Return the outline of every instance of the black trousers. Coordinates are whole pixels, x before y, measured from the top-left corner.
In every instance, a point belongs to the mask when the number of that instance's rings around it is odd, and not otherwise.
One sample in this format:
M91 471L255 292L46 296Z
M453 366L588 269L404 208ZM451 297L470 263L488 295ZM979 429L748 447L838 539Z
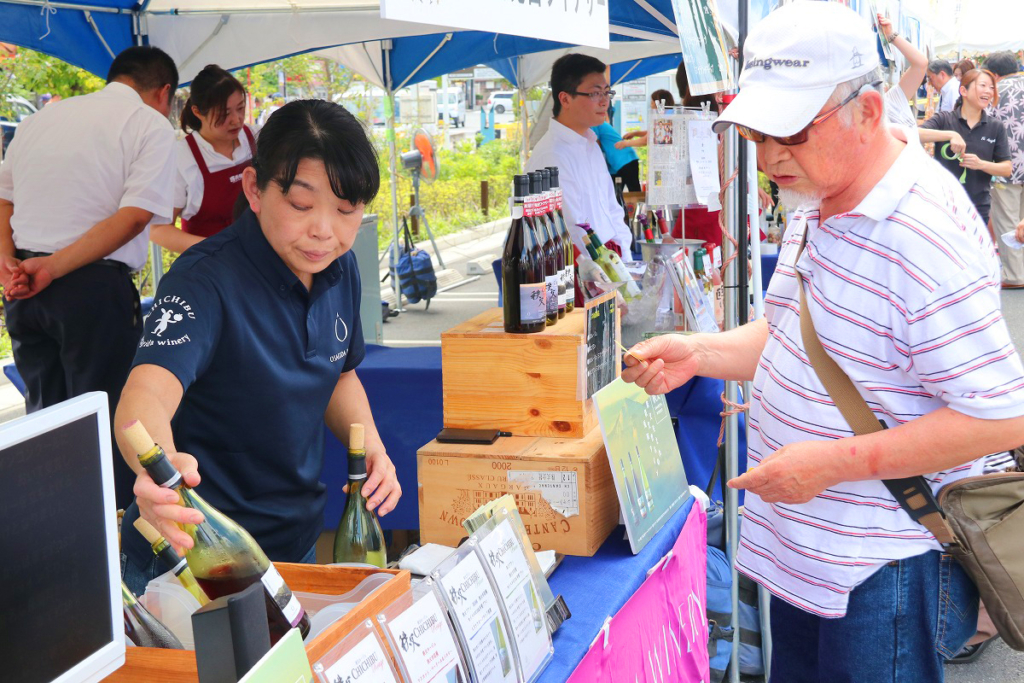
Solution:
M27 386L26 409L31 413L88 392L102 391L107 393L112 430L116 405L127 378L142 331L139 296L127 266L89 264L56 280L36 296L22 300L4 300L5 316L17 369ZM127 508L133 500L134 474L122 459L116 445L112 440L116 502L119 508Z
M620 168L619 170L612 174L613 179L617 177L621 178L623 182L624 191L635 192L641 191L641 187L639 175L639 160L633 160Z

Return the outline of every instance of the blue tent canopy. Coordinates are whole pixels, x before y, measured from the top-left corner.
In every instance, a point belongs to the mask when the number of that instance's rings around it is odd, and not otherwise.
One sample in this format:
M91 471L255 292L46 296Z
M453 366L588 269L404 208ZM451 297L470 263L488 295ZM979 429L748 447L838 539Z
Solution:
M351 0L339 0L334 11L319 1L303 12L302 0L280 5L299 8L297 13L267 9L266 2L240 0L148 0L140 4L127 0L66 0L50 3L39 0L0 0L0 39L52 55L104 77L115 54L136 43L149 43L167 50L176 61L186 83L206 63L218 63L226 68L237 68L285 56L337 46L391 39L390 72L392 86L423 80L466 67L569 45L543 40L476 31L460 31L382 19L364 3L353 10ZM609 0L609 22L613 40L675 40L671 0Z

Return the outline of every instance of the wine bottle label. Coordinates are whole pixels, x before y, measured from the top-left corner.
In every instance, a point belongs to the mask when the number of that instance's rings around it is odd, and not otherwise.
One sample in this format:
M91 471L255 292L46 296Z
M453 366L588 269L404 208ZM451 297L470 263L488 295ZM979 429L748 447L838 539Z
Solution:
M140 461L155 483L160 486L166 488L173 488L181 482L181 475L162 451L155 457L144 461L141 457Z
M546 276L545 280L546 288L546 310L548 314L557 313L559 305L558 288L559 277L557 273L553 275Z
M546 300L546 283L538 283L534 284L520 284L520 318L522 324L530 324L540 322L544 320L547 311Z
M367 472L365 452L362 452L361 455L355 456L350 454L348 458L348 477L350 481L364 480L367 476Z
M574 268L570 265L565 269L564 273L566 284L566 299L567 303L575 301L574 276Z
M525 213L524 205L518 202L513 204L512 211L512 220L518 219L523 217Z
M286 620L293 627L297 627L304 613L302 606L294 596L276 568L272 564L260 579L267 592L281 610Z

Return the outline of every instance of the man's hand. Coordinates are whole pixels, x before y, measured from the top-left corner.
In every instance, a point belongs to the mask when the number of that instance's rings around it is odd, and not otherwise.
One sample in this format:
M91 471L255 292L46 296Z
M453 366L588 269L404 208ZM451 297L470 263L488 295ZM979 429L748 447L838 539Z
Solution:
M28 279L20 267L21 261L15 257L9 256L0 256L0 283L3 287L5 296L10 299L11 298L11 292L20 286L27 286Z
M193 546L193 539L176 524L198 524L204 521L204 516L197 510L185 507L179 504L179 496L176 491L158 486L144 470L138 476L133 489L141 516L157 528L167 541L178 550L189 549ZM181 474L186 485L190 487L196 487L200 481L196 459L190 453L167 453L167 458Z
M950 151L957 156L963 156L966 151L966 143L960 134L951 131L951 136L949 141L950 147Z
M893 29L891 20L877 13L877 22L879 30L885 38L887 42L891 42L892 40Z
M682 335L662 335L637 344L624 357L624 361L627 366L621 376L624 381L634 383L643 388L651 395L664 394L682 385L699 373L700 365L699 346L687 337Z
M38 294L51 284L58 277L52 256L43 257L31 258L21 262L20 269L23 279L19 278L13 285L10 290L5 290L8 299L27 299Z
M1024 243L1024 219L1016 226L1015 233L1016 239L1020 242Z
M728 486L735 489L745 489L757 495L766 503L788 503L793 504L806 503L826 489L843 481L833 474L831 464L835 460L829 457L828 450L834 446L832 441L805 441L787 445L766 458L761 463L744 474L729 481Z
M382 517L394 509L401 497L402 491L396 475L396 469L384 450L373 453L367 453L367 479L362 488L362 493L367 500L367 509L373 511L376 507L378 516ZM342 489L348 494L348 484Z
M961 167L976 170L981 170L986 162L982 160L975 154L964 154L960 164Z
M639 130L635 131L630 131L626 133L623 137L624 140L629 140L638 137L643 137L646 139L647 135L647 131L642 131Z

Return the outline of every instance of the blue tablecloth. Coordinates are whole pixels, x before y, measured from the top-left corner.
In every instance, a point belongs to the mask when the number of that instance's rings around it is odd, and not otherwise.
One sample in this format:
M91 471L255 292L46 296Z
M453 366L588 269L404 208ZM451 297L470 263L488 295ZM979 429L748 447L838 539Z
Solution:
M366 357L356 371L366 390L377 428L396 469L404 493L396 509L380 520L385 529L419 529L416 460L416 451L435 437L443 423L442 402L441 352L439 347L396 348L368 345ZM688 481L704 489L715 466L723 381L704 378L696 378L666 396L670 414L678 417L677 438ZM342 514L345 496L340 492L347 479L346 448L328 431L325 440L325 462L321 479L328 487L328 502L325 514L325 525L329 530L335 528ZM744 471L746 447L741 418L740 439L740 471Z
M538 683L561 683L567 679L586 653L606 618L615 614L639 588L645 579L647 570L669 551L679 536L695 499L691 497L636 557L631 554L628 540L624 540L624 527L618 526L593 558L567 556L551 576L550 587L555 594L561 594L573 615L555 634L553 640L555 651L553 660L538 680Z

